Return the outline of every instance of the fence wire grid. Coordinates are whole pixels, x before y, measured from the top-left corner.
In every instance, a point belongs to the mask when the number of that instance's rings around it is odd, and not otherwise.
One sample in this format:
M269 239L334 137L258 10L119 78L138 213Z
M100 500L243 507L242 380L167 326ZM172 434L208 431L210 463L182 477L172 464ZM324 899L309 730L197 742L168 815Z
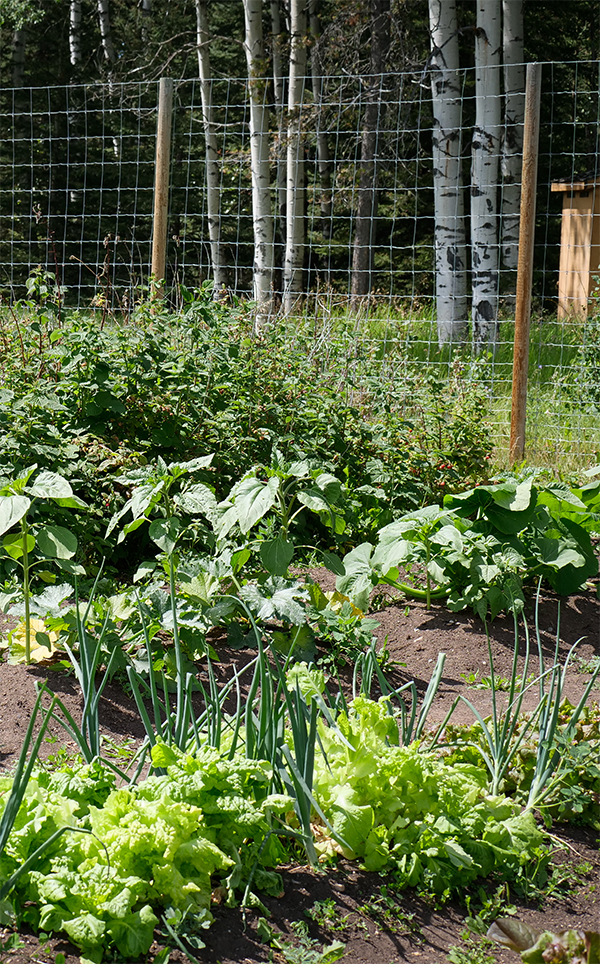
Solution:
M344 76L322 78L315 97L314 78L306 78L304 99L298 108L303 149L305 241L303 279L303 314L328 330L339 321L349 326L353 357L382 358L397 350L423 368L438 365L441 357L435 323L434 126L430 77L412 72L376 77L378 103L368 290L358 312L351 313L353 243L361 178L361 143L375 78ZM27 276L39 265L64 284L66 304L84 310L107 302L127 313L147 289L150 275L158 92L156 83L9 89L0 93L0 293L5 302L25 297ZM559 304L559 282L576 270L567 258L565 242L577 259L586 248L588 275L600 262L600 212L594 220L598 166L600 63L592 62L543 64L527 442L538 443L548 456L564 445L600 457L600 328L594 306L586 307L588 288L578 302ZM190 80L175 83L166 282L176 308L179 286L195 288L212 275L206 202L206 155L200 81ZM235 297L251 297L254 254L248 80L213 79L211 93L219 151L221 241L229 292ZM499 334L492 352L469 362L489 382L491 414L501 443L508 433L506 400L511 388L515 269L501 266L498 274ZM282 152L281 113L270 99L273 86L265 85L265 102L272 122L271 179L275 257L274 293L282 291L286 218L279 203L277 174ZM468 197L476 98L474 69L460 70L462 113L462 161L468 238ZM592 226L588 241L575 229L561 245L564 200L578 196L590 210L574 226ZM324 136L328 154L326 184L318 148ZM500 174L496 188L500 213L505 185Z

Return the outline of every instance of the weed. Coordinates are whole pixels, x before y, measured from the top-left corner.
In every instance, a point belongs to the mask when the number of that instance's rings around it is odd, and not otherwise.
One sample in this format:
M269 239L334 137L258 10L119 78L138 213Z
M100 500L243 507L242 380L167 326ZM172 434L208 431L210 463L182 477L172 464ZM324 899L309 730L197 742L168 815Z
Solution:
M480 671L476 670L469 673L461 673L460 675L467 685L477 689L490 689L495 688L496 690L508 692L511 688L511 679L498 676L490 677L492 676L480 676ZM534 681L535 677L532 673L525 682L527 686Z
M452 964L494 964L495 960L495 956L491 954L489 949L493 946L492 942L483 938L476 940L470 938L461 946L454 945L448 949L447 960Z
M0 964L3 964L11 958L8 957L4 957L5 954L10 955L15 951L20 949L25 946L18 933L15 932L8 935L4 940L0 940Z
M592 674L597 671L597 670L600 665L600 654L594 654L588 658L586 658L579 656L575 658L574 665L574 669L581 674Z
M349 926L349 915L341 915L337 904L334 899L329 898L321 901L315 901L311 908L305 911L306 916L321 928L331 931L345 931Z
M386 885L381 885L378 894L371 897L365 904L358 908L360 913L372 920L381 928L391 933L401 935L421 933L421 928L415 920L415 914L404 910L392 888Z
M297 945L281 939L281 934L272 927L263 917L258 920L257 933L259 939L268 944L280 953L287 964L333 964L343 956L345 951L345 946L341 941L337 940L319 949L319 942L309 937L307 922L301 921L292 922L291 928L297 940Z
M131 762L136 755L137 751L136 741L132 738L123 738L119 741L105 736L103 742L103 756L117 761L121 764L127 764Z
M377 621L365 618L348 601L344 601L339 609L333 609L329 606L314 612L313 629L321 646L318 663L326 668L337 666L354 665L357 658L369 648L375 639L374 630L380 625Z
M475 895L467 895L466 899L467 915L464 920L466 929L462 936L466 938L471 934L485 935L491 922L501 915L512 915L516 913L516 906L511 904L508 883L498 885L492 894L488 894L483 887L479 887Z
M76 750L70 751L64 746L59 746L53 753L49 754L43 762L44 768L50 770L61 770L71 766L80 759L79 755ZM56 744L58 742L58 737L50 736L45 738L45 742Z

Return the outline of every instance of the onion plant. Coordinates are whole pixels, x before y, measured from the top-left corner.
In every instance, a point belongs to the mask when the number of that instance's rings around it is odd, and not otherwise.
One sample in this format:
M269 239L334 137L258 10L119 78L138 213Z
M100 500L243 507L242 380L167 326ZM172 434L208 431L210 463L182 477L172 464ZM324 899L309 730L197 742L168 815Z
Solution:
M503 712L499 705L498 694L502 691L497 687L492 648L487 623L485 623L490 669L492 712L489 726L482 714L467 697L461 694L460 699L469 706L479 723L483 734L483 746L475 744L488 770L490 777L490 792L494 795L499 793L501 783L527 735L533 728L537 717L541 711L540 703L523 726L522 706L526 691L534 684L527 684L530 647L529 630L525 622L525 653L522 674L518 673L519 643L519 630L518 617L514 613L514 644L513 659L508 692L508 706Z
M23 745L14 775L12 785L0 819L0 858L3 853L19 812L34 767L51 718L58 698L54 697L49 707L44 709L42 705L43 692L39 691L37 696L25 736ZM0 884L0 903L4 900L21 877L32 868L43 854L65 830L73 828L64 827L57 830L6 880ZM34 729L40 711L43 717L37 736L33 738Z
M2 854L15 822L17 814L23 799L34 766L49 723L56 697L48 709L42 709L42 695L41 691L37 696L25 736L24 742L14 775L11 790L3 810L0 822L0 855ZM33 736L36 721L41 711L43 717L39 731L34 741Z
M77 583L75 585L75 619L78 656L66 640L63 643L81 690L83 701L81 720L79 725L62 700L54 694L49 712L50 717L60 724L77 747L86 763L90 763L101 757L101 739L99 715L100 698L109 679L119 651L114 648L106 665L103 679L97 687L96 682L99 669L103 661L103 644L107 635L109 616L107 615L97 637L92 635L88 629L88 620L102 569L96 578L89 600L82 616ZM122 778L128 779L125 773L109 760L103 761ZM36 683L39 698L47 691L46 684Z
M438 691L447 655L441 651L438 655L436 665L420 706L416 683L412 680L392 690L389 685L379 663L374 641L368 650L356 660L353 676L353 696L359 694L370 698L374 677L377 679L382 695L397 700L400 709L399 724L400 744L404 746L422 738L431 708ZM458 697L445 718L443 726L448 722L458 702ZM410 694L410 701L406 700Z
M155 745L158 739L183 751L199 750L205 745L221 750L225 734L229 732L227 752L231 759L236 751L243 717L243 705L241 697L240 676L253 668L258 660L253 661L240 672L235 671L231 679L221 689L217 685L211 661L207 655L208 690L189 673L185 674L184 688L177 690L181 716L171 709L168 683L165 673L161 673L161 694L154 675L152 645L143 610L140 604L139 610L150 670L148 682L142 680L132 665L126 668L133 695L146 732L145 750ZM225 713L224 706L235 687L237 697L237 709L231 718ZM195 686L199 688L204 704L204 711L196 716L192 699ZM177 613L173 610L173 625L177 624ZM145 700L150 703L150 713L146 707Z
M502 712L497 695L501 692L497 686L490 638L486 628L490 669L492 711L490 720L485 720L482 714L467 697L461 694L460 699L470 707L480 726L482 734L482 742L473 744L481 756L489 773L489 790L494 795L501 792L501 786L526 739L536 733L536 763L526 805L527 810L537 808L553 787L561 762L560 741L568 741L576 726L595 681L600 673L600 666L593 674L570 718L565 731L561 732L559 718L569 663L579 640L571 648L562 667L559 658L560 632L560 606L553 664L546 669L539 627L539 587L535 611L535 624L539 661L539 675L528 682L528 673L530 658L530 638L528 626L524 621L525 649L522 673L518 672L519 644L519 630L518 617L514 614L515 636L513 659L508 692L508 706ZM522 708L525 694L537 685L539 698L537 704L531 712L525 713Z
M574 709L565 728L561 730L559 723L560 708L563 698L567 670L574 651L583 639L579 639L570 649L561 668L559 658L560 632L560 605L558 612L556 642L553 663L548 673L544 669L544 660L539 629L538 607L539 595L536 604L536 634L540 665L539 688L540 699L539 704L536 764L527 800L526 809L536 809L552 790L560 775L562 759L560 744L568 745L575 731L578 721L593 687L600 673L600 664L594 671L577 705ZM546 692L546 681L549 687Z

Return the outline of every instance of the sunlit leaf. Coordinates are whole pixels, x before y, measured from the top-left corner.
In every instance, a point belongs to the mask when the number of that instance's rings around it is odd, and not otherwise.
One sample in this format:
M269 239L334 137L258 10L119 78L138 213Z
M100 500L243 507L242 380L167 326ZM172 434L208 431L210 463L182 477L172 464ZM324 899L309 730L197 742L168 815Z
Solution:
M0 535L5 533L23 518L27 512L31 503L30 499L24 496L17 495L0 497Z
M243 480L237 489L235 497L235 506L240 527L243 533L248 532L271 508L275 503L280 482L278 478L269 478L266 483L255 477L251 477Z
M71 559L77 550L77 539L74 534L64 527L48 525L39 530L37 534L37 543L40 550L46 557L56 559Z

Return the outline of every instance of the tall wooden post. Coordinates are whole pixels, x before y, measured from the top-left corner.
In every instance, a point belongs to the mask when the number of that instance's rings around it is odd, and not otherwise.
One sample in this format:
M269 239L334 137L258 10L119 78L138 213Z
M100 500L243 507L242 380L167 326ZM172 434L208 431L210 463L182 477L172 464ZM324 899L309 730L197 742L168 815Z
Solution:
M512 402L509 453L510 464L521 462L524 458L531 302L533 273L537 177L540 117L540 100L542 64L531 63L527 65L520 218L519 245L517 275L512 391Z
M152 299L161 298L166 274L166 258L169 194L172 120L173 106L173 80L168 78L161 78L159 82L159 96L157 126L156 153L152 246Z

